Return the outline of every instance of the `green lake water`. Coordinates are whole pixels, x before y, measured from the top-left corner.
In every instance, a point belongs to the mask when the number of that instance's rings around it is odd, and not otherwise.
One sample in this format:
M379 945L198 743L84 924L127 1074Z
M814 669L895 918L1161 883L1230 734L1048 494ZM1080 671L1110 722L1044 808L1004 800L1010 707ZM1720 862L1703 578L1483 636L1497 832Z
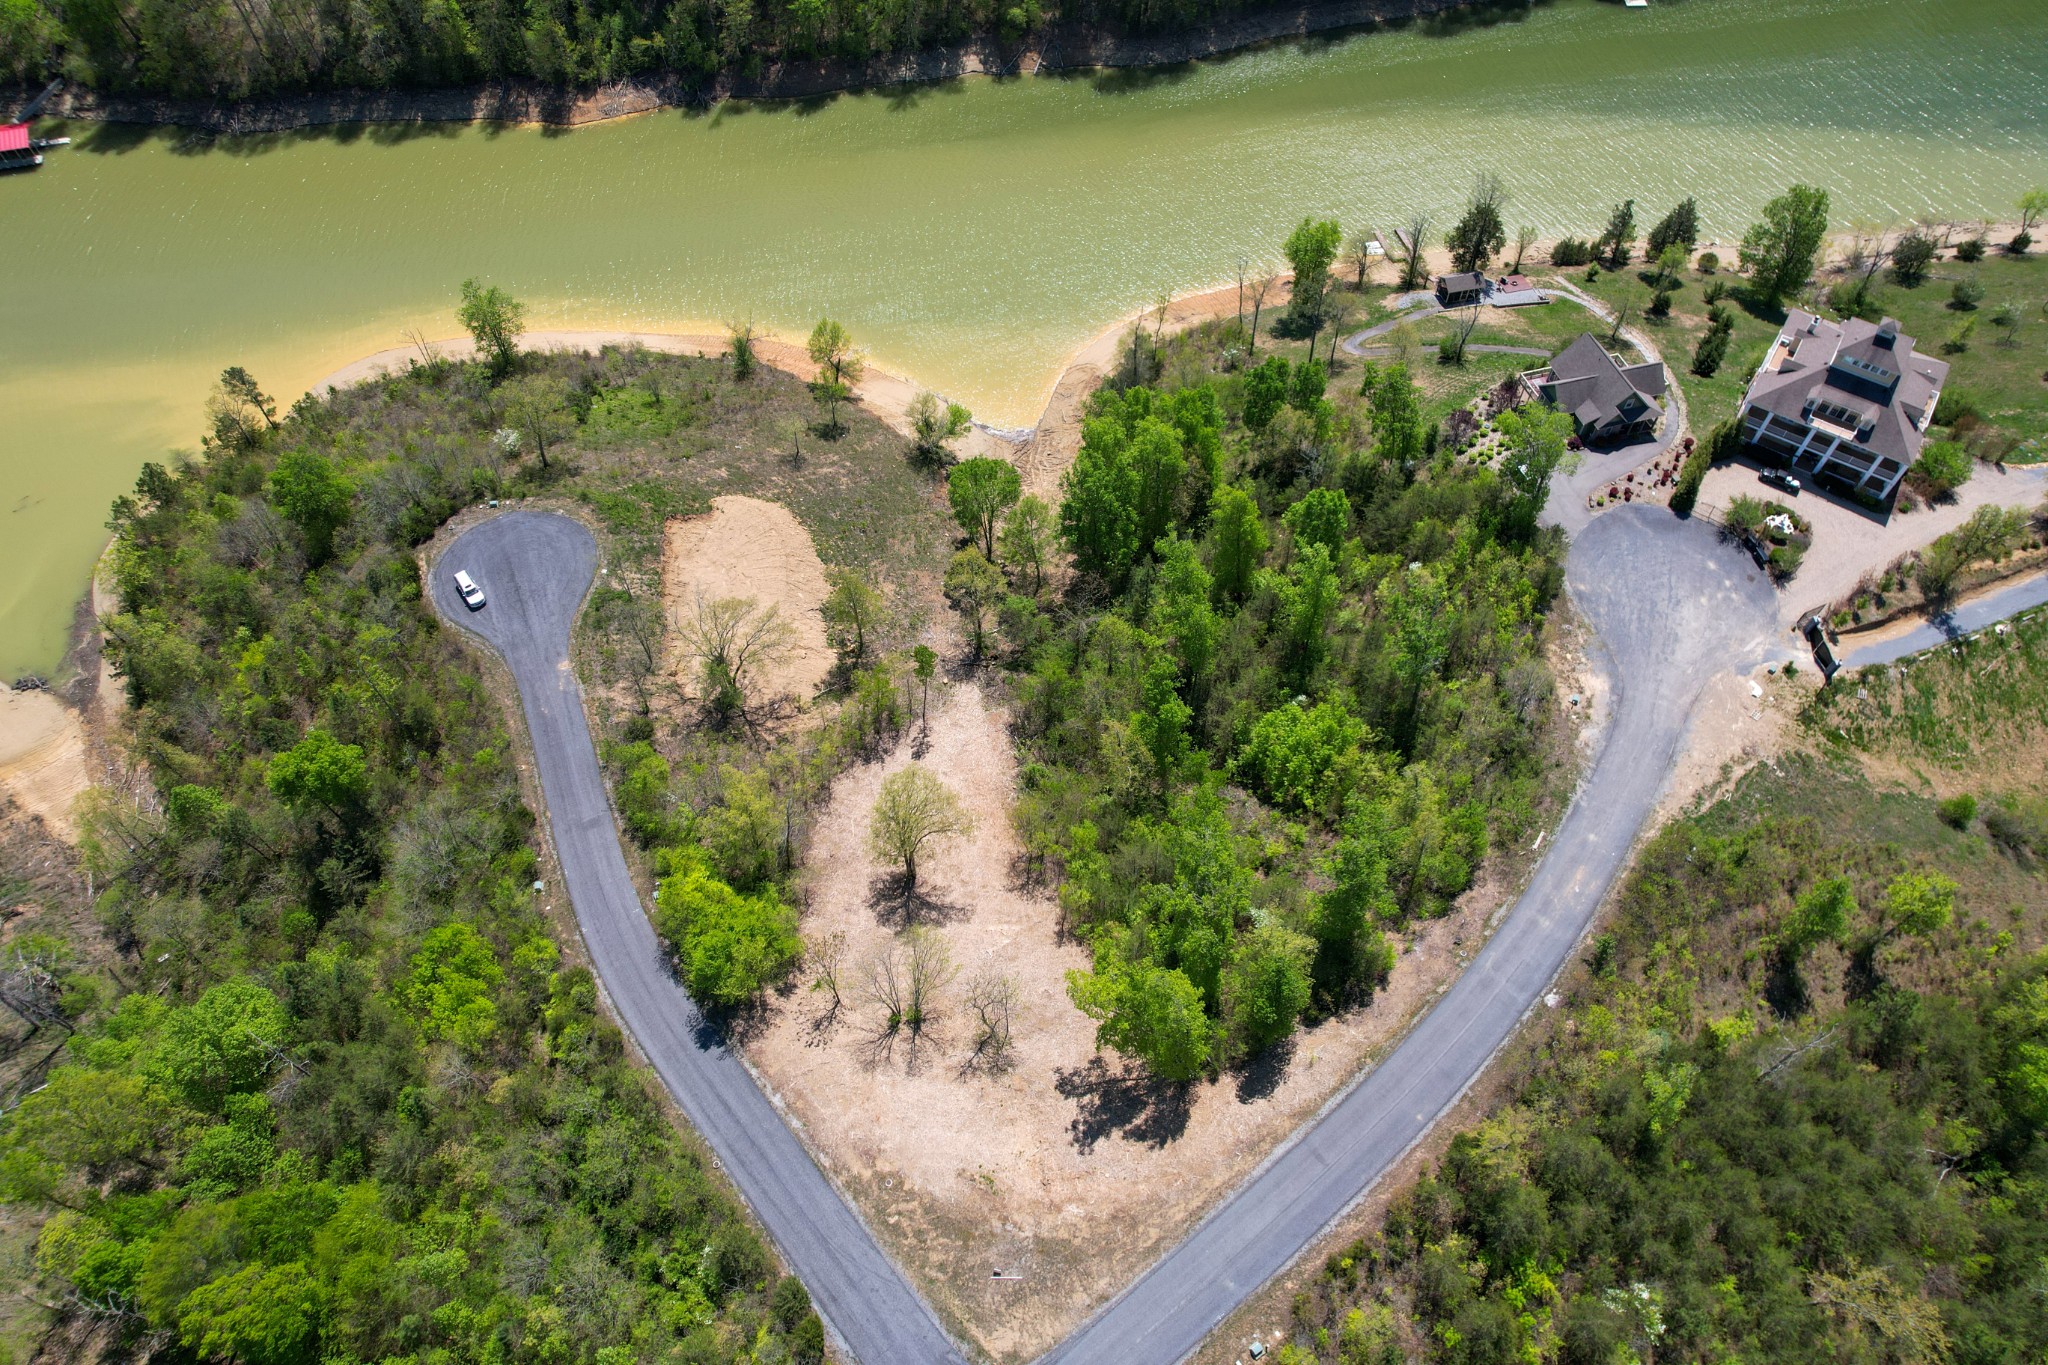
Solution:
M1560 0L1518 21L1442 34L1411 29L1275 48L1171 72L988 81L703 115L673 111L571 131L453 127L333 130L254 141L197 142L181 132L69 128L81 145L52 153L42 171L0 181L0 229L11 250L0 298L0 678L53 665L104 534L105 508L145 460L196 441L205 392L224 365L242 363L288 398L357 355L400 344L406 327L447 336L456 283L478 274L529 300L532 325L685 330L739 315L792 334L831 313L888 368L911 375L1004 426L1030 423L1066 355L1102 327L1161 296L1225 280L1243 255L1272 260L1288 227L1309 211L1390 230L1413 207L1453 216L1476 170L1497 172L1510 192L1509 220L1551 233L1596 231L1612 201L1635 196L1648 222L1685 193L1698 195L1708 236L1730 242L1768 196L1799 178L1831 189L1838 222L1902 220L1923 212L2007 215L2022 188L2048 180L2048 125L2039 104L2048 44L2039 0L1653 0L1648 10Z

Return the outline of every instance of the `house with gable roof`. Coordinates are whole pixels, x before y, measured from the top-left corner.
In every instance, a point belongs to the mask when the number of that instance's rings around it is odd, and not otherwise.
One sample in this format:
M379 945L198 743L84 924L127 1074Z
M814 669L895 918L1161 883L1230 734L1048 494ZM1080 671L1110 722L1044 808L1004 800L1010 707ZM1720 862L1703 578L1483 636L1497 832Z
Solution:
M1830 483L1882 500L1889 500L1918 457L1950 368L1948 363L1917 353L1915 339L1902 333L1898 321L1888 317L1875 324L1855 317L1838 324L1794 308L1748 388L1743 401L1740 431L1749 445L1826 485Z

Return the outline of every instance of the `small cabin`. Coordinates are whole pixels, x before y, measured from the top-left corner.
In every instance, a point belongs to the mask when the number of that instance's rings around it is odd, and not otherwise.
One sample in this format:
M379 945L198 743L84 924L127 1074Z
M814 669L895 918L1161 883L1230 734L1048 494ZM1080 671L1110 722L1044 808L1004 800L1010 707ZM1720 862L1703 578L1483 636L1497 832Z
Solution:
M1484 276L1474 271L1440 276L1436 282L1435 292L1439 305L1445 308L1478 305L1482 300L1486 282Z
M28 123L0 124L0 171L32 168L42 164L42 156L33 145Z

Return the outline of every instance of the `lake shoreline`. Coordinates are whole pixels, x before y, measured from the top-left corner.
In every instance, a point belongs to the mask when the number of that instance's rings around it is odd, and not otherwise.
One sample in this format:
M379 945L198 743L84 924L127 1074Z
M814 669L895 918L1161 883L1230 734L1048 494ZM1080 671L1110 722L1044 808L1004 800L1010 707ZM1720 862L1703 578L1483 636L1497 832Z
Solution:
M1399 25L1459 10L1526 9L1483 0L1313 0L1284 4L1164 35L1115 34L1076 24L1053 26L1015 45L990 38L858 62L838 60L774 62L757 77L723 74L705 83L674 76L629 81L578 91L525 82L407 91L333 91L235 101L205 101L114 95L66 87L48 102L42 116L80 121L186 127L227 135L257 135L347 124L480 123L572 127L674 108L706 108L728 100L778 102L808 100L894 87L944 84L969 76L1078 75L1093 71L1168 68L1293 41ZM25 93L7 103L20 108Z

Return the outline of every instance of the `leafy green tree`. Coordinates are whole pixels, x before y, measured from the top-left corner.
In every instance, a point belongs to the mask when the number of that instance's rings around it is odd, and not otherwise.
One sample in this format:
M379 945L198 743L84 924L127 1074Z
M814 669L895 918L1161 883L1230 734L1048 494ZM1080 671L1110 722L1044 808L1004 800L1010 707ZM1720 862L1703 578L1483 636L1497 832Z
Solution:
M1497 176L1482 174L1478 179L1464 215L1447 236L1446 245L1451 253L1453 269L1462 272L1484 272L1505 247L1507 234L1501 210L1506 198Z
M1923 282L1931 265L1938 255L1937 245L1931 237L1919 232L1909 232L1900 237L1891 249L1890 258L1892 276L1896 283L1909 288L1916 287Z
M834 569L826 572L830 590L821 608L829 641L851 665L859 665L867 658L871 636L880 630L886 617L886 602L882 595L859 574L851 569Z
M1131 717L1131 730L1151 759L1156 788L1164 797L1187 772L1191 755L1188 730L1194 712L1180 696L1178 667L1173 659L1161 657L1148 664L1143 685L1141 706Z
M319 1342L329 1307L329 1289L304 1265L296 1262L277 1266L245 1265L231 1274L194 1289L179 1306L179 1341L205 1356L253 1365L292 1365L319 1360Z
M1347 819L1326 866L1330 887L1319 896L1311 923L1317 947L1311 974L1328 999L1337 1005L1370 993L1383 983L1393 966L1393 952L1379 924L1395 919L1399 909L1391 886L1392 851L1397 842L1385 805L1371 801L1359 803Z
M299 448L283 455L269 477L270 499L281 515L298 529L302 537L308 563L317 568L331 559L335 533L349 520L355 489L323 454Z
M822 318L807 341L807 352L817 371L810 385L813 396L825 414L824 432L831 438L843 432L837 415L840 405L850 399L865 370L865 360L855 349L850 335L842 325L828 318Z
M1339 703L1325 699L1308 708L1293 700L1258 717L1232 766L1233 774L1274 805L1331 819L1338 817L1349 794L1365 779L1370 766L1363 750L1369 736L1368 728Z
M1337 220L1316 220L1310 217L1304 219L1290 235L1283 248L1293 268L1293 283L1287 316L1290 324L1301 332L1319 328L1324 318L1323 308L1330 268L1344 240Z
M1947 925L1952 918L1957 885L1953 880L1939 873L1906 873L1894 878L1884 892L1884 919L1879 936L1881 940L1904 934L1922 938Z
M1276 355L1269 357L1245 374L1243 420L1247 429L1253 432L1264 432L1292 394L1292 366L1286 358Z
M289 1019L276 996L251 979L235 978L210 987L192 1004L164 1015L151 1069L196 1108L216 1113L230 1096L260 1087L283 1057Z
M1569 473L1577 468L1580 457L1567 446L1573 427L1569 415L1546 407L1532 406L1500 413L1495 426L1504 438L1507 447L1498 464L1501 481L1510 494L1503 513L1503 540L1525 543L1534 536L1538 520L1548 497L1551 478L1561 469Z
M912 426L914 450L922 459L940 461L948 457L948 444L967 432L972 422L972 413L959 403L943 402L935 394L922 390L909 404L908 415Z
M1202 564L1191 542L1176 536L1161 542L1151 610L1152 627L1172 643L1191 694L1199 698L1207 687L1222 625L1212 605L1215 587L1213 576Z
M1043 591L1046 567L1050 556L1057 525L1052 509L1041 499L1031 494L1021 498L1005 519L997 544L1001 564L1014 575L1014 579L1035 598Z
M949 565L944 580L944 589L948 598L967 620L972 655L978 660L986 653L987 629L991 615L1007 594L1007 586L1000 571L975 548L970 547L957 552Z
M1389 661L1402 686L1398 709L1400 746L1406 753L1413 745L1422 690L1435 678L1448 652L1450 633L1448 594L1439 575L1429 567L1413 565L1382 582L1377 604L1388 631Z
M502 379L511 372L518 359L517 342L525 324L524 305L498 286L484 286L472 277L461 284L457 319L471 335L478 355L484 360L493 379Z
M1380 368L1369 367L1361 391L1368 399L1376 450L1380 458L1405 472L1413 469L1422 457L1426 434L1415 386L1405 365L1397 363Z
M1340 493L1331 489L1317 489L1311 491L1285 513L1282 519L1294 536L1297 543L1320 545L1334 558L1340 554L1350 529L1351 511L1349 501Z
M1082 572L1121 583L1140 551L1138 516L1138 480L1128 454L1129 438L1120 421L1098 416L1084 421L1082 446L1064 478L1059 520L1062 539Z
M955 465L948 475L948 497L955 519L980 548L983 556L991 561L995 559L997 526L1006 512L1018 504L1021 493L1021 477L1015 466L1004 460L980 456Z
M1289 1037L1310 1002L1313 988L1309 969L1315 946L1311 938L1275 923L1267 923L1242 936L1222 980L1222 1028L1228 1054L1234 1059L1255 1055Z
M1215 1031L1205 1011L1202 993L1181 970L1157 967L1149 962L1126 963L1112 956L1121 949L1112 936L1097 946L1095 970L1068 972L1068 990L1078 1009L1098 1022L1097 1044L1142 1059L1154 1074L1169 1081L1188 1082L1207 1070Z
M1320 544L1301 546L1285 578L1278 583L1279 617L1282 623L1287 677L1296 688L1307 690L1328 653L1329 632L1339 601L1339 585L1330 552Z
M503 388L505 416L510 428L531 444L543 471L550 467L549 446L567 438L573 428L574 419L570 409L571 391L566 381L553 374L529 374L509 383Z
M1790 962L1797 963L1821 943L1839 941L1846 935L1849 923L1856 910L1856 902L1848 877L1839 875L1821 880L1801 895L1776 940L1779 952Z
M914 765L890 775L883 782L871 819L869 842L871 854L879 861L903 865L905 886L914 890L918 881L918 859L938 840L967 836L973 832L974 822L953 792L925 767Z
M675 950L691 997L707 1009L736 1009L755 999L764 989L785 977L803 951L796 916L769 887L757 895L743 895L712 874L699 851L689 849L665 853L655 900L655 926Z
M1630 199L1614 206L1608 225L1596 243L1596 248L1609 269L1618 269L1628 262L1635 236L1635 220L1634 201Z
M1745 235L1739 253L1741 266L1750 276L1753 290L1762 306L1775 307L1806 284L1827 234L1829 198L1825 190L1796 184L1766 205L1762 217Z
M1241 485L1234 484L1218 489L1212 504L1208 543L1211 570L1218 593L1230 600L1240 600L1248 593L1260 563L1268 547L1268 535L1253 494Z
M1689 196L1677 205L1653 227L1646 240L1647 254L1654 259L1662 260L1666 252L1674 247L1682 249L1681 266L1698 242L1699 233L1696 200Z
M267 768L266 781L270 790L286 807L302 815L319 808L343 818L369 796L369 777L363 748L341 742L325 729L314 728L290 749L274 755Z
M505 976L491 945L471 925L454 920L429 932L411 959L404 994L427 1037L449 1040L470 1052L481 1050L498 1032L498 1010L492 995Z

